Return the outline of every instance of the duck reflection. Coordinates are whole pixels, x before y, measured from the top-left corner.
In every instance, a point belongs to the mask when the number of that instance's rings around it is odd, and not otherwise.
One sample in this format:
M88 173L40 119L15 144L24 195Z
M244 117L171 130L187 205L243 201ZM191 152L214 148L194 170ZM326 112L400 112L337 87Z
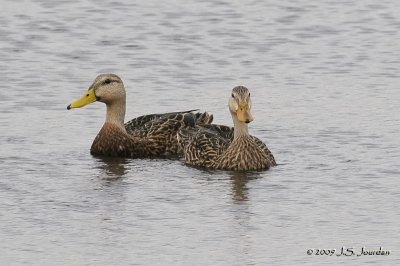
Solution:
M237 201L235 202L240 202L248 200L248 189L247 185L248 181L260 178L261 177L259 173L255 172L251 172L245 171L247 172L232 172L232 174L230 178L231 179L232 187L232 194L233 200Z
M128 172L128 170L126 166L128 163L128 159L124 158L102 157L96 157L97 159L97 168L100 169L99 178L105 180L117 180L125 176Z

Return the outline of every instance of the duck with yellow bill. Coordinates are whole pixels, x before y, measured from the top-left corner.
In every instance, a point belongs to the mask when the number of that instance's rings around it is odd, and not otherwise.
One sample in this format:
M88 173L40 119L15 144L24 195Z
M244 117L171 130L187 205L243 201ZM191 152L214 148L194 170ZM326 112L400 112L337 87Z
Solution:
M181 147L178 143L177 138L177 132L182 128L198 125L208 124L212 122L213 116L207 113L194 113L195 110L188 111L146 115L138 117L124 124L126 108L126 93L124 85L120 77L114 74L102 74L97 76L93 83L81 98L68 105L67 109L80 108L95 102L101 102L106 104L106 118L104 124L92 143L90 151L92 155L100 155L116 157L142 158L181 154Z

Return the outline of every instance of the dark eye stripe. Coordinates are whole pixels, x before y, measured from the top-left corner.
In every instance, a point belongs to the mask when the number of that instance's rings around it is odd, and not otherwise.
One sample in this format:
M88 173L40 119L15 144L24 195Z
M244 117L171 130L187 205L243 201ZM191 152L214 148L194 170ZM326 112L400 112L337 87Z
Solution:
M109 79L107 79L103 82L106 84L110 84L112 81Z

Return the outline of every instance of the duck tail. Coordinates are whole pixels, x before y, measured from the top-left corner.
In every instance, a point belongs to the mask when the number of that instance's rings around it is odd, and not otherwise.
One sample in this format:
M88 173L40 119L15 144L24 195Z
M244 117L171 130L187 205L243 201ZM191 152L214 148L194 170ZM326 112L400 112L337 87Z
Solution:
M211 113L206 112L202 113L196 113L195 115L195 119L196 125L204 125L211 124L213 120L213 114Z

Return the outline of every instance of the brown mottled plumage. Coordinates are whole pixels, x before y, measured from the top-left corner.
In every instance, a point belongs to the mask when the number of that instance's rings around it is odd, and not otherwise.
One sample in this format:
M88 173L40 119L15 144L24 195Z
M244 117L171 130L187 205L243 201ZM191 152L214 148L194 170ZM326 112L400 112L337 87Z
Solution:
M116 157L142 158L169 155L177 155L181 154L181 148L177 140L177 133L181 128L185 127L212 123L213 116L207 113L192 113L194 110L161 114L155 114L140 116L124 124L126 97L124 86L121 79L117 75L111 74L102 74L97 77L87 92L78 100L69 105L67 109L82 107L93 102L98 101L104 102L107 107L106 121L94 140L90 150L91 154L96 155L102 155Z
M186 164L213 169L234 170L263 170L276 165L274 157L265 144L256 137L249 135L247 124L251 122L253 118L250 112L251 106L250 94L247 88L242 86L238 86L233 89L232 96L229 101L229 107L234 123L234 128L226 126L210 124L192 127L182 128L178 134L178 140L182 147Z

